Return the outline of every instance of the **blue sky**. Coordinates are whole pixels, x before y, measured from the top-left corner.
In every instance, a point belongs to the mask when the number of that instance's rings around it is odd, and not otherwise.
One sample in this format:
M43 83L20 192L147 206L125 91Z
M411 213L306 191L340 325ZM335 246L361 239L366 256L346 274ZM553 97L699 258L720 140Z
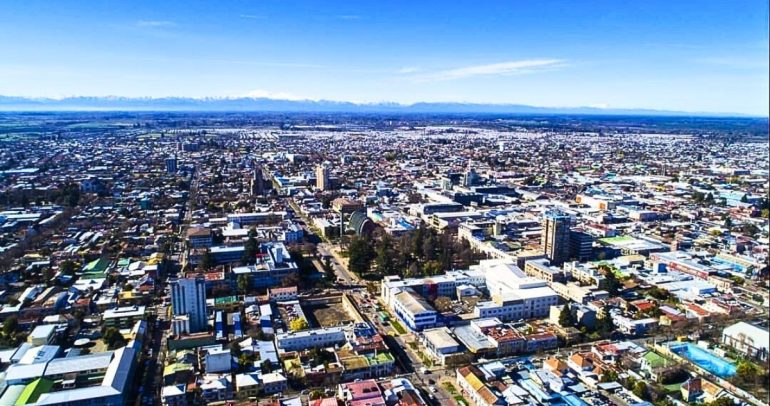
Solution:
M768 107L768 8L766 0L662 1L422 1L286 1L264 0L234 1L57 1L9 0L0 7L0 91L2 95L60 97L76 95L150 97L174 96L205 97L243 96L381 102L450 101L488 103L516 103L543 106L604 106L616 108L648 108L705 112L731 112L767 116Z

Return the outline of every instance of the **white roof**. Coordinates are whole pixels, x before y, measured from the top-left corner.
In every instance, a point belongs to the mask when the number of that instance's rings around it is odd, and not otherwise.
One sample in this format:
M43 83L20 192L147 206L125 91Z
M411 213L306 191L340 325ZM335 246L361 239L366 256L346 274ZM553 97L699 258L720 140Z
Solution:
M26 386L27 385L12 385L8 386L6 390L5 390L0 398L0 405L4 406L6 405L11 406L15 405L16 401L20 397Z
M30 337L34 339L39 338L46 339L55 332L56 326L52 325L48 325L39 325L34 328L30 334Z
M263 374L262 376L262 380L264 384L274 383L279 382L285 382L286 378L281 374L277 372L273 372L271 373Z
M459 343L443 328L434 329L426 330L422 333L428 341L430 341L435 348L440 349L449 348L459 346Z
M249 386L255 386L259 385L258 377L257 374L238 374L235 376L236 386L238 389Z
M161 397L165 398L166 397L180 396L185 394L185 385L183 384L164 386L161 391Z
M46 376L56 375L82 371L104 369L108 367L112 361L113 355L112 351L72 357L54 359L49 362L45 372Z
M43 345L39 346L33 347L27 350L18 362L20 364L30 364L45 363L53 359L59 353L60 347L52 345Z
M741 334L745 335L747 344L752 341L751 345L757 348L767 348L770 344L770 332L767 330L745 322L740 322L728 327L723 330L723 335L734 337L737 337Z
M33 380L42 376L46 367L46 363L38 363L36 364L31 364L27 365L23 364L13 364L6 369L6 376L5 378L6 382L13 383L29 380Z
M139 316L144 315L145 311L145 306L127 306L125 307L117 307L119 308L105 310L103 314L103 319L123 317Z

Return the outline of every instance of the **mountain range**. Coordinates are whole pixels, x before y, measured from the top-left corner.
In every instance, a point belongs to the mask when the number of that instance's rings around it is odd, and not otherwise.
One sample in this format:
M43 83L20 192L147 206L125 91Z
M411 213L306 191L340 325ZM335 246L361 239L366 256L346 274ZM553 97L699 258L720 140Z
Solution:
M745 115L726 113L706 113L643 109L632 109L585 107L540 107L518 104L491 104L448 102L422 102L411 104L401 104L388 102L376 103L360 103L320 100L289 100L266 98L187 98L183 97L139 98L110 96L104 97L94 97L80 96L57 99L49 98L33 98L10 96L0 96L0 111L192 111L270 112L387 113L460 114L568 114L591 115L643 115L666 116L732 116L739 117Z

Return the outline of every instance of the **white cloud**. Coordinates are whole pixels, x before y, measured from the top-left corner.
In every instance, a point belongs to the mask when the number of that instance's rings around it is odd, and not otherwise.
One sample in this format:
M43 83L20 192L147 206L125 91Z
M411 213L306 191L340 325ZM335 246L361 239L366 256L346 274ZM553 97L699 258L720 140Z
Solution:
M452 69L438 71L413 77L417 81L433 81L454 80L477 76L499 76L524 74L553 69L565 66L565 61L557 59L532 59L530 60L509 61L491 64L470 66Z
M239 17L245 19L249 19L262 20L266 19L266 17L261 15L247 14L240 14Z
M595 104L589 104L587 107L599 109L605 109L609 108L609 105L606 103L599 103Z
M137 20L137 26L142 27L150 27L154 28L165 27L171 27L176 25L176 23L172 21L166 20Z
M422 70L420 67L412 66L408 66L398 69L396 72L400 74L408 74L420 72Z
M302 97L291 93L285 92L275 92L262 89L256 89L238 97L257 98L261 98L283 100L292 100L296 101L303 100L313 100L306 97Z

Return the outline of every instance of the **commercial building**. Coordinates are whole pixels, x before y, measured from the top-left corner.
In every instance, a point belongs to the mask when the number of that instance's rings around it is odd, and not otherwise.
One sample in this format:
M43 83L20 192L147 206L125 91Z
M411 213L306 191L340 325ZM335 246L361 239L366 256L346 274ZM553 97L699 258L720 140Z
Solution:
M438 313L427 301L410 289L407 288L395 294L392 308L398 317L412 330L417 331L436 326L437 322Z
M483 260L476 266L471 267L472 270L477 269L484 273L487 289L493 300L478 302L474 308L474 316L481 318L495 317L505 321L548 317L549 307L558 303L559 297L554 290L547 286L547 281L528 276L512 262L503 260Z
M538 260L525 261L524 271L527 275L544 280L550 284L554 282L565 282L565 274L562 269L550 265L549 261L545 259L540 259Z
M105 326L121 328L129 328L139 321L144 319L145 313L145 306L126 306L124 307L119 307L112 309L105 310L102 316L102 320Z
M587 261L592 259L592 252L594 239L592 235L581 230L574 229L570 231L570 258L573 258L579 261Z
M323 328L293 332L276 333L275 340L277 349L284 352L293 351L299 351L314 348L321 348L345 343L346 339L345 330L341 327L332 327L328 328Z
M270 243L263 243L260 248L261 253L257 255L255 264L233 268L232 272L237 277L241 275L246 275L249 279L251 288L268 288L280 285L284 278L297 274L299 269L296 263L292 260L290 255L284 244L279 242L272 242Z

